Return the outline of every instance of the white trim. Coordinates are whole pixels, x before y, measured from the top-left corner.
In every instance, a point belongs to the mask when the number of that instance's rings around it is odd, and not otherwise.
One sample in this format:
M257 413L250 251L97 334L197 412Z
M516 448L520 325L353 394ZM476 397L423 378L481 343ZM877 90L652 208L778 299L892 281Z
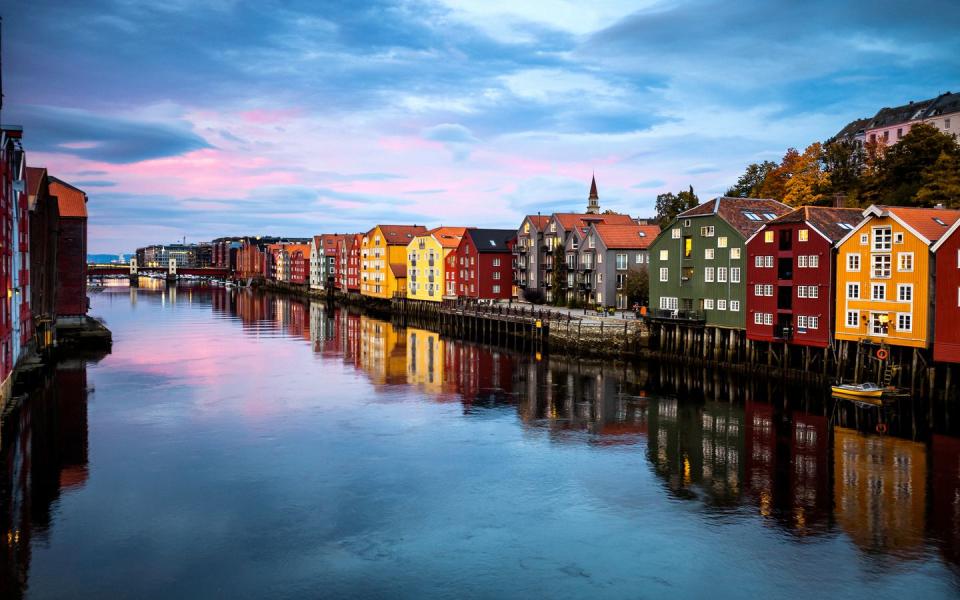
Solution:
M940 246L945 243L948 238L960 227L960 219L958 219L949 229L944 233L936 243L932 245L931 250L932 252L936 253Z

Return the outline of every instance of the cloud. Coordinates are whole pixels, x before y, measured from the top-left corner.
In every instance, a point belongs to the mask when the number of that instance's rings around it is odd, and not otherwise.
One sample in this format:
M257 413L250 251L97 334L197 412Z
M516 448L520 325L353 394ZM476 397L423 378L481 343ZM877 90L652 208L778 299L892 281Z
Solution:
M73 185L81 189L92 187L113 187L117 185L115 181L99 180L75 180L70 182L72 186Z
M13 118L20 119L24 123L30 147L40 151L66 154L89 160L120 164L133 163L151 159L181 155L192 151L211 147L205 140L191 131L188 123L173 123L151 122L128 118L104 115L78 109L44 106L24 106L12 109Z
M473 134L470 129L462 125L453 123L445 123L423 129L421 136L425 139L442 143L449 150L456 160L465 160L469 155L473 146L481 142Z

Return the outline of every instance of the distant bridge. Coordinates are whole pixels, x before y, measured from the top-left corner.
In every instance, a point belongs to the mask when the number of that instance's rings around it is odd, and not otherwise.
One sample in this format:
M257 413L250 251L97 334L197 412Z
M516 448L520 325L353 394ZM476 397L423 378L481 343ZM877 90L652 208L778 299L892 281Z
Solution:
M130 265L87 263L87 277L133 276L155 274L161 274L170 276L186 275L226 279L231 274L227 268L205 267L192 268L178 267L173 262L166 267L156 266L138 266L134 261Z

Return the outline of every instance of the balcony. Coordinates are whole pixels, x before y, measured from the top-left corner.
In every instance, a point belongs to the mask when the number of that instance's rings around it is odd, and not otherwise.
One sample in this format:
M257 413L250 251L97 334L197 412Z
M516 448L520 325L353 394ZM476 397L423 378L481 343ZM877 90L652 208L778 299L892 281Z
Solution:
M783 280L792 280L793 272L793 261L792 257L787 257L783 258L778 258L778 279Z
M701 323L705 322L705 316L703 312L694 310L651 309L649 312L649 317L651 320L674 321L679 321L693 323Z
M778 310L792 310L793 287L789 286L777 286L777 306Z

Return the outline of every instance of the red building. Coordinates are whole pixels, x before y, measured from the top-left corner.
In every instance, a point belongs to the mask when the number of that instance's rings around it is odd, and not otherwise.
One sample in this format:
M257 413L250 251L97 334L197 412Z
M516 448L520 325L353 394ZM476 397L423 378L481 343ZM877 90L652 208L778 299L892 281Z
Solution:
M305 285L309 283L310 265L309 251L305 251L299 247L290 253L290 282Z
M57 198L60 224L57 257L57 297L56 301L58 320L68 317L78 317L86 314L88 307L86 292L87 220L86 193L54 177L49 177L50 194Z
M805 206L770 221L746 241L747 258L746 325L747 338L755 341L784 342L795 345L825 348L830 344L833 332L835 258L834 245L854 228L863 219L861 210L811 206ZM762 316L775 315L772 320Z
M48 175L45 168L27 167L27 198L30 215L29 221L30 237L30 269L31 273L30 304L33 314L33 324L37 335L38 351L43 351L54 343L54 325L56 320L57 260L57 252L59 241L59 211L57 199L50 194Z
M444 297L451 297L481 299L510 299L512 295L513 262L512 243L516 236L516 230L496 229L467 229L464 234L457 248L446 257Z
M960 234L955 233L960 226L959 219L933 246L936 289L935 290L933 359L939 362L960 362Z
M337 282L337 289L343 292L360 293L360 253L363 234L351 234L345 236L339 241L336 260L338 273Z

